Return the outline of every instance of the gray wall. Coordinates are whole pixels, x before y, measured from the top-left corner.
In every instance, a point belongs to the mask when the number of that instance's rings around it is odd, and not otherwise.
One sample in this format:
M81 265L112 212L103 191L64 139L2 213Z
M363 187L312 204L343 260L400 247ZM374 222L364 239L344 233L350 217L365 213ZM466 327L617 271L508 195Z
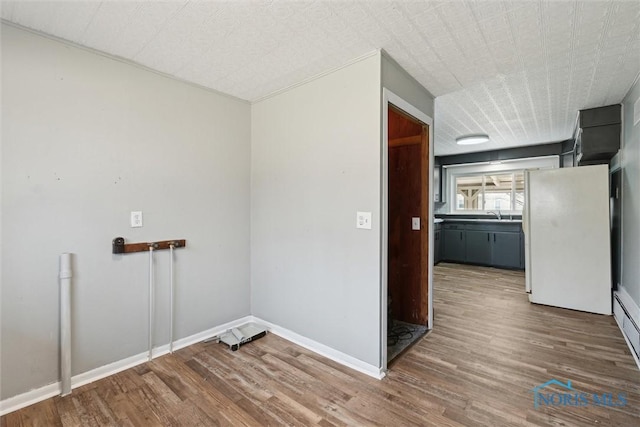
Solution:
M380 367L380 282L381 134L381 86L385 87L433 118L433 97L391 59L382 54L369 57L357 63L253 105L252 116L252 314L347 354L373 366ZM356 211L372 211L373 230L355 229Z
M252 314L375 366L379 366L380 284L380 72L380 56L376 54L332 73L252 105L252 244L251 265ZM356 211L372 211L372 230L356 229Z
M111 255L111 239L121 235L132 243L185 237L189 246L176 252L176 338L184 337L250 314L249 251L250 169L250 108L248 104L2 24L2 202L1 398L6 398L58 380L58 254L65 252L75 253L73 288L73 374L77 374L146 351L147 342L147 254ZM156 253L157 323L155 342L160 345L168 343L168 250ZM144 228L129 229L129 211L144 211Z
M410 75L402 68L387 54L383 50L382 55L382 86L394 93L433 119L434 117L434 97Z
M640 123L633 125L634 104L640 97L640 82L637 78L634 85L623 100L623 124L624 128L623 146L620 158L621 159L623 188L622 189L622 259L623 263L622 280L622 285L639 307L640 305L640 255Z

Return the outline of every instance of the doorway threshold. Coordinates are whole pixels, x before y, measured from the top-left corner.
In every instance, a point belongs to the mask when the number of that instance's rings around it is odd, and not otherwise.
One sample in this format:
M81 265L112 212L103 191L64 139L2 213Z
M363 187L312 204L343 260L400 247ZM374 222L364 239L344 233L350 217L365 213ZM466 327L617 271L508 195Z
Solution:
M387 335L387 359L389 363L393 361L400 355L409 349L413 345L419 341L428 331L427 326L414 324L397 320L392 320L389 324Z

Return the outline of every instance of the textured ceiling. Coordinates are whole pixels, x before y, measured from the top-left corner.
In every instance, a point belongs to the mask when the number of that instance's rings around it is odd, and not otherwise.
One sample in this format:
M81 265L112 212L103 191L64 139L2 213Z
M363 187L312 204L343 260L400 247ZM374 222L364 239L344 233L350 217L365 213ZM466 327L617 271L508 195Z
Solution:
M578 110L620 102L640 71L640 0L626 1L399 1L184 1L48 1L2 1L2 19L114 55L190 82L252 101L339 66L381 47L437 98L434 129L437 155L552 142L570 138ZM492 142L480 146L456 147L455 137L470 133L488 133Z

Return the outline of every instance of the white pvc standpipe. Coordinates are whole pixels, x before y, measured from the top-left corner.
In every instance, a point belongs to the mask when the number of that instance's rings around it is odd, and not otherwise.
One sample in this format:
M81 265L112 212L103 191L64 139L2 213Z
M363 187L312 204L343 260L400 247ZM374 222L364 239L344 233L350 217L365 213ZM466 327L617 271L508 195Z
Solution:
M60 254L59 263L60 297L60 361L61 383L61 396L65 396L71 393L71 302L70 287L72 274L71 265L71 254L67 253Z
M151 244L149 247L149 319L148 330L149 334L148 339L148 360L151 361L152 359L153 341L153 337L154 303L154 294L153 290L154 286L153 267L153 252L154 248Z
M172 242L170 245L170 308L170 338L169 349L170 353L173 353L174 329L174 245Z

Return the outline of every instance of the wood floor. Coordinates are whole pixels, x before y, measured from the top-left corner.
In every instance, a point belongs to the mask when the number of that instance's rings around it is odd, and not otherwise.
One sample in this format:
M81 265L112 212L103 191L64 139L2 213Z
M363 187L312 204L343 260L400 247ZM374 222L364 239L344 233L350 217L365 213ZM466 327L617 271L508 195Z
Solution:
M441 263L435 270L435 329L394 363L386 378L379 381L348 369L271 334L232 353L222 344L198 344L80 388L65 398L56 397L2 417L1 426L75 426L120 425L124 426L191 425L383 425L387 426L420 425L447 426L558 425L640 426L640 374L612 317L529 304L524 293L523 273ZM552 379L572 383L573 393L625 393L626 406L534 407L532 388Z

